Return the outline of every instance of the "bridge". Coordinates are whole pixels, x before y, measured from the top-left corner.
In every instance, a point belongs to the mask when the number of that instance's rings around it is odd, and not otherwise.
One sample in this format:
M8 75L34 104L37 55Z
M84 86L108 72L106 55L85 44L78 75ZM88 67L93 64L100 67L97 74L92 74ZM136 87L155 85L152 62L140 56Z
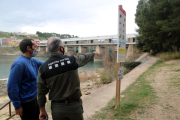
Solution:
M117 35L109 35L107 36L99 36L89 37L75 38L65 39L61 39L64 45L65 49L65 53L69 55L71 55L75 53L79 54L89 52L89 51L96 50L98 53L103 54L105 53L105 49L107 49L111 50L114 46L116 50L117 49L117 45L118 37ZM137 34L127 34L126 37L126 54L128 54L134 51L134 49L136 49L135 45L136 43L135 36L136 38ZM45 41L40 41L40 44L38 46L38 51L39 49L40 54L44 54L48 53L47 44L47 40Z

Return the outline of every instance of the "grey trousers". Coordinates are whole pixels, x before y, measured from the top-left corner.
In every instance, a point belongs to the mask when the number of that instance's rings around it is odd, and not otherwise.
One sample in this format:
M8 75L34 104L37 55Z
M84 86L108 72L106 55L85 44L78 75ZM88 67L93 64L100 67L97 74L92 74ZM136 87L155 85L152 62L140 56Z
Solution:
M51 107L53 120L83 120L83 113L82 100L80 100L80 102L67 103L69 104L67 105L64 103L51 102Z

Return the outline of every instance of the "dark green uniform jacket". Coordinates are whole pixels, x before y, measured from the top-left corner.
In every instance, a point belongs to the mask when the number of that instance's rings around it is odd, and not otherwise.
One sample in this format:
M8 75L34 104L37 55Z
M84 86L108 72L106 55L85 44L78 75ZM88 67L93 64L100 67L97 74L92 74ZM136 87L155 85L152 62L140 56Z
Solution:
M44 107L46 102L46 95L49 91L49 100L56 100L75 99L79 99L81 96L82 95L80 89L80 82L77 68L80 67L86 64L94 57L94 53L87 53L77 56L69 56L63 55L60 53L52 53L52 55L40 68L38 74L38 99L39 105L40 107Z

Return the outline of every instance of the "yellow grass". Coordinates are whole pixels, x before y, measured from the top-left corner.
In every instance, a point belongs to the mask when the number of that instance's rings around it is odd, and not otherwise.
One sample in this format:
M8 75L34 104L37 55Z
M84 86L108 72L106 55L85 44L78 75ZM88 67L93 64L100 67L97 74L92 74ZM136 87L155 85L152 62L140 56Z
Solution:
M180 52L175 52L173 53L167 52L165 53L160 53L156 55L158 57L162 60L169 60L176 59L180 59Z

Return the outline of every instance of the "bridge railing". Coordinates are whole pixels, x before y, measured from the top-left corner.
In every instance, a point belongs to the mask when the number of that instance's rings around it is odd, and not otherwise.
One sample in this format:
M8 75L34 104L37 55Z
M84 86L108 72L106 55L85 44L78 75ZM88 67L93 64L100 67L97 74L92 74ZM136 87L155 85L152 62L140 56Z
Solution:
M9 117L5 120L8 120L13 117L15 116L15 114L11 115L11 101L7 102L4 106L3 105L0 109L1 110L8 105L9 105Z
M76 45L90 45L88 46L93 45L117 45L117 41L116 43L77 43L79 44L74 43L76 44L70 43L63 44L66 45L73 45L71 46ZM127 45L132 44L136 44L136 42L126 42ZM47 44L42 45L41 43L40 45L37 46L47 46Z

